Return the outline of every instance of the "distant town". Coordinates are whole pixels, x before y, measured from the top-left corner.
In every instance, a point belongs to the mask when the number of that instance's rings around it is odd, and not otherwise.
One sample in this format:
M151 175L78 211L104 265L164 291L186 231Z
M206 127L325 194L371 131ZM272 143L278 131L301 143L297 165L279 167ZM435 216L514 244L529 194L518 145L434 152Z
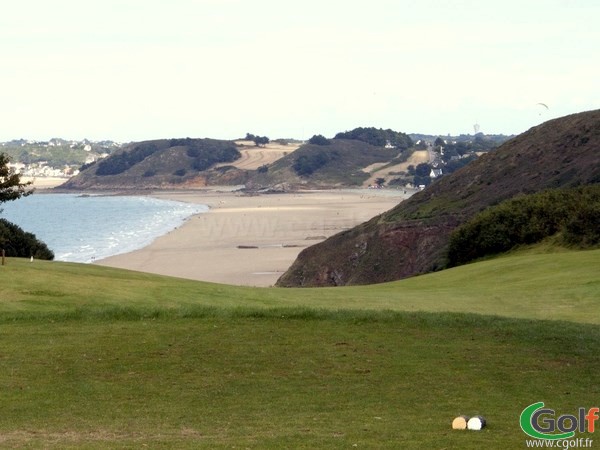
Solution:
M86 139L79 141L54 138L47 141L40 141L20 139L0 143L0 152L8 155L12 161L8 165L22 176L31 178L44 177L69 178L78 174L82 165L91 163L108 156L116 150L120 148L123 144L107 140L99 141L91 141Z

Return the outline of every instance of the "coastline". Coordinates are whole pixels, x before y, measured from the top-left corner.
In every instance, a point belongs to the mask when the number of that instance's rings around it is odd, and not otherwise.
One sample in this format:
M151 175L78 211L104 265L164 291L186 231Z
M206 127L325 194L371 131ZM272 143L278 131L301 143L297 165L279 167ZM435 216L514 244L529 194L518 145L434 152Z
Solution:
M357 189L306 191L287 193L249 194L216 188L211 189L183 191L156 191L145 194L155 198L208 205L209 211L189 218L182 226L158 238L142 249L109 257L95 262L100 265L203 281L250 286L271 286L288 269L302 249L319 242L336 233L359 224L391 208L410 195L400 191Z

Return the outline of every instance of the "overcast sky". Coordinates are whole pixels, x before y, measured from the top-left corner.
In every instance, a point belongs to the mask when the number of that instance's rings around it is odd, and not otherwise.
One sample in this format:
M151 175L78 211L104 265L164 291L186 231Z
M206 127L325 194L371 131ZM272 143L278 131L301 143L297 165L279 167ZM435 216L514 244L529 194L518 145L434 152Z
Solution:
M249 132L270 137L309 138L314 134L329 136L360 126L373 126L411 133L444 134L472 133L477 122L485 133L518 134L548 119L600 107L600 2L596 0L505 0L499 1L363 0L21 0L4 3L0 13L0 141L21 138L44 140L55 138L129 141L176 137L207 137L233 139Z

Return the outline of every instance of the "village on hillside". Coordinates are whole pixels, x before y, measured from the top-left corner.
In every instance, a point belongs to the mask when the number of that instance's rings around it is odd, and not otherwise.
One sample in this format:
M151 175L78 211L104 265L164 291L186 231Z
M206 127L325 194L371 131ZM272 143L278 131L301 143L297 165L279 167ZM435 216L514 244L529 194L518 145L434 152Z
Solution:
M0 152L8 155L11 161L8 166L23 177L32 178L69 178L78 174L82 165L89 164L107 157L123 145L109 140L101 141L91 141L86 139L79 141L54 138L47 141L42 141L19 139L0 143Z

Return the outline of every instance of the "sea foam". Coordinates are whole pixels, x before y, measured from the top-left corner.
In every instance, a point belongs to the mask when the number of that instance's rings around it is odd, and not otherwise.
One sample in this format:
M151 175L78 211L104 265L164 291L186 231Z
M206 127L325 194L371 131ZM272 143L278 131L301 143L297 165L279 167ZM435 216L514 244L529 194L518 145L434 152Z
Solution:
M167 233L181 225L191 216L208 211L208 207L204 205L164 200L143 196L85 196L74 194L36 194L4 204L0 216L18 225L26 231L34 234L54 252L55 260L88 263L111 256L132 251L148 245L158 237Z

